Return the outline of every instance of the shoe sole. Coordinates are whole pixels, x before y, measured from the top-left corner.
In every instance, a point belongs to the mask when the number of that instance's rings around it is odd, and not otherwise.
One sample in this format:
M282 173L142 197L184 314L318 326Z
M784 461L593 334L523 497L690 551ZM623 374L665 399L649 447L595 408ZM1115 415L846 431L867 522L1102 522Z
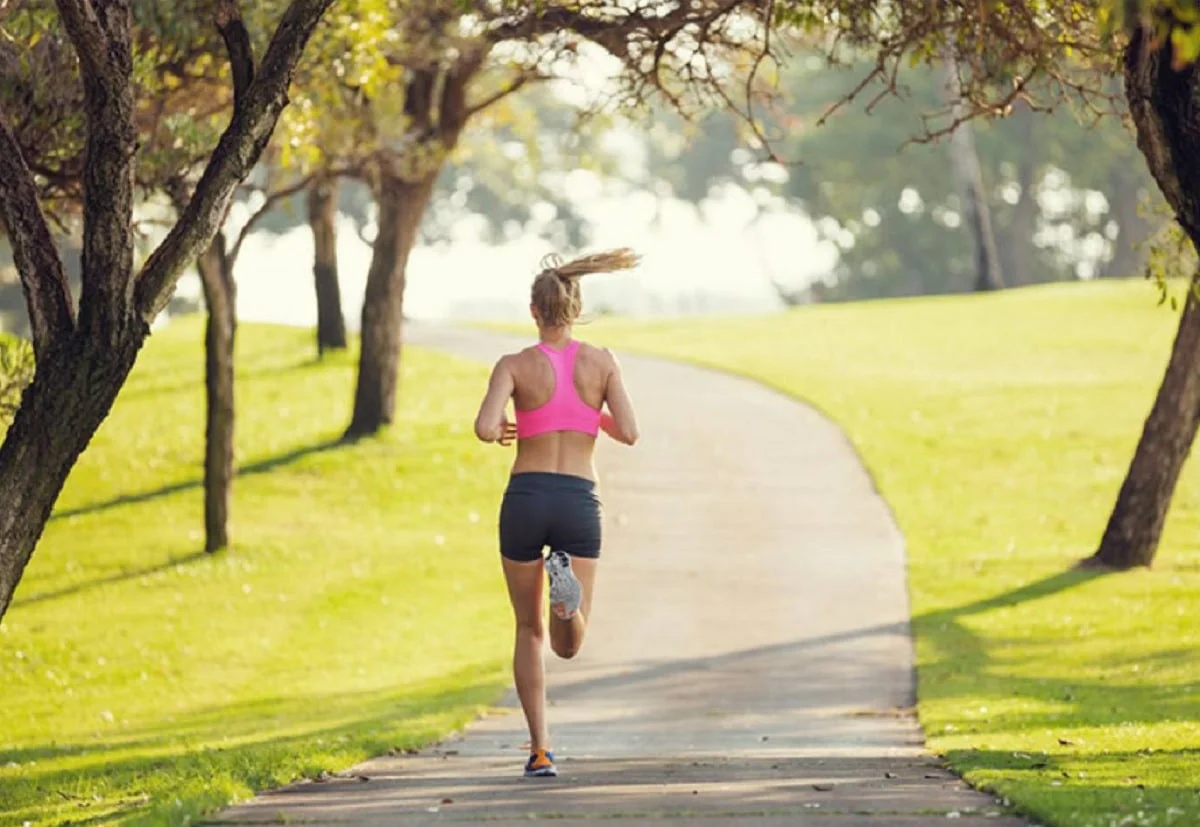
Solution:
M582 597L582 590L581 585L571 569L569 556L562 552L552 552L547 567L550 584L549 597L551 605L562 604L568 615L572 616L580 609ZM556 559L564 561L565 565L556 564Z
M556 777L558 774L556 768L551 767L549 768L543 768L525 771L525 777L529 778L540 777Z

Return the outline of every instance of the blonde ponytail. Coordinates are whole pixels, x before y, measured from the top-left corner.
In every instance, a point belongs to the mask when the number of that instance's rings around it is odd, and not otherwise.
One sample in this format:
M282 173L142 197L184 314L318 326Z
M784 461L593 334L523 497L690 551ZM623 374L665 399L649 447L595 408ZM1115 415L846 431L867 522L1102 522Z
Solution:
M631 269L640 264L640 257L629 248L621 248L574 259L566 263L557 255L546 256L541 263L542 270L534 279L531 292L531 300L543 327L560 327L573 323L583 312L579 279L588 274Z

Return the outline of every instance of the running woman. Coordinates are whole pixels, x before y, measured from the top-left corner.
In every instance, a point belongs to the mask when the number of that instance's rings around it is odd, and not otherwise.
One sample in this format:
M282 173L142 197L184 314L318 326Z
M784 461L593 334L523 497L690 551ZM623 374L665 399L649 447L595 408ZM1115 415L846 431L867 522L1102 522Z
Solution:
M587 625L601 544L601 505L597 495L593 453L599 431L628 446L638 441L637 421L616 358L609 351L573 339L573 326L582 311L579 279L586 274L631 269L640 259L626 248L564 262L554 256L546 260L532 284L530 313L538 328L538 344L498 359L474 425L478 439L508 446L515 438L518 448L499 513L499 539L503 570L516 622L513 668L515 684L530 732L531 754L525 766L525 776L557 776L546 722L543 647L547 627L543 607L544 580L549 578L549 637L553 653L568 660L580 651ZM506 412L511 398L516 422L509 422Z

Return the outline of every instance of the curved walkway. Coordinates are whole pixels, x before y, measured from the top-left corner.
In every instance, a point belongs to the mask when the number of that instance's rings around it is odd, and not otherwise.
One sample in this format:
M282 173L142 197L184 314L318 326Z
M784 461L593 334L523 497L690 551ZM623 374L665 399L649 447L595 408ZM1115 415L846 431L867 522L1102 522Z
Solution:
M516 778L524 757L524 723L513 696L505 702L512 712L479 721L462 736L417 755L376 759L331 782L302 784L257 798L213 821L416 825L459 820L508 826L548 817L564 825L715 824L901 827L942 824L950 814L966 824L1018 825L1020 820L998 817L994 799L968 789L923 753L920 729L912 716L914 681L902 537L851 446L835 426L808 407L747 380L645 357L621 355L645 436L633 451L605 440L599 454L606 537L589 637L579 658L564 663L548 655L550 723L562 775L549 783ZM410 325L407 340L487 362L527 342L512 337L438 326Z

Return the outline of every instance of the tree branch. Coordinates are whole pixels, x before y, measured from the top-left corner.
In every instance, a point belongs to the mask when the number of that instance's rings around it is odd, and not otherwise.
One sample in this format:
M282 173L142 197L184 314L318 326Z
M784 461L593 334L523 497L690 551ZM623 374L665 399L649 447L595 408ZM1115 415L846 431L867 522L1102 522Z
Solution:
M243 244L258 223L279 203L298 194L309 187L318 176L329 178L355 177L361 174L361 168L354 166L338 166L307 175L291 185L277 190L257 190L264 194L266 200L247 220L246 224L240 231L229 256L230 262L236 262Z
M244 243L257 225L271 210L281 202L305 190L311 183L316 174L312 174L304 177L291 185L271 192L267 194L263 203L248 219L240 231L228 256L228 260L232 263L236 262Z
M436 76L434 72L426 69L414 69L409 71L410 76L405 85L404 106L404 114L412 120L414 131L423 132L429 128L433 104L434 87L436 82Z
M293 0L276 30L257 75L246 91L243 105L235 108L235 112L197 186L195 194L176 226L146 262L137 280L135 295L137 310L147 322L151 321L167 302L182 270L199 255L215 235L236 188L250 173L269 141L280 114L287 103L287 91L297 63L315 27L333 0Z
M526 40L560 31L570 31L597 44L614 56L624 60L630 57L630 34L634 32L657 40L664 37L668 41L689 25L696 24L706 27L741 6L758 7L763 0L728 0L713 7L693 2L679 2L673 10L664 14L646 15L641 7L627 10L617 6L607 8L616 15L607 18L560 6L542 7L538 4L531 6L522 19L505 21L488 29L486 36L493 44L515 39Z
M543 35L565 30L571 31L598 44L617 57L624 58L628 53L625 33L627 26L615 25L616 21L607 20L570 9L556 6L540 11L532 5L522 19L508 21L490 28L486 35L493 44L511 40L528 40ZM679 10L669 15L653 19L668 30L679 23ZM671 23L665 23L670 17Z
M70 335L75 325L73 306L63 265L38 200L35 183L6 120L0 115L0 223L7 233L24 292L32 329L34 352L39 360L53 347L56 340Z
M56 0L56 5L65 28L77 52L85 75L99 76L105 69L107 36L90 0Z
M466 89L467 85L479 70L490 48L490 43L482 47L470 50L459 57L447 72L443 82L438 110L438 126L444 146L451 148L455 145L465 125L469 111L466 101L467 94Z
M244 23L239 5L237 0L218 0L214 16L217 27L225 43L232 70L236 109L244 104L246 94L254 79L255 69L252 48L249 35Z
M464 120L468 121L480 112L489 108L501 100L518 91L529 83L545 79L542 75L535 72L523 72L516 77L506 85L492 94L469 106L466 111Z
M133 84L132 15L128 0L110 0L97 8L90 0L57 0L63 21L80 60L86 127L82 174L83 216L82 290L79 311L79 326L109 344L126 326L134 258L132 224L137 146Z

